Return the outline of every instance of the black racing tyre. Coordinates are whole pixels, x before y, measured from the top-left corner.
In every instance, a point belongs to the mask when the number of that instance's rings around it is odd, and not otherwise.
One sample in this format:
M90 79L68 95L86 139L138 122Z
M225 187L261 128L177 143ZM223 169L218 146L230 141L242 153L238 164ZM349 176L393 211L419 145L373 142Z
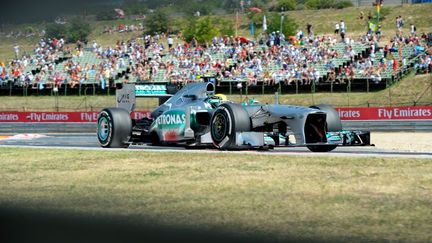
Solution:
M211 136L213 143L217 148L222 149L234 149L236 145L236 132L245 132L251 130L251 121L248 113L241 105L233 103L224 103L217 108L212 117L210 121L210 128Z
M311 145L307 146L308 149L313 152L329 152L333 150L338 146L336 145Z
M132 120L128 111L124 109L120 108L106 108L101 111L98 116L97 125L97 134L98 140L101 146L105 148L125 148L129 146L129 141L131 137L132 131Z
M157 146L162 144L158 134L156 133L158 132L153 131L150 135L151 144L154 146Z
M332 106L324 104L319 104L321 105L311 106L310 108L318 109L323 111L326 112L326 127L328 132L342 131L342 124L338 113ZM329 152L333 150L338 146L336 145L309 145L311 146L307 146L310 151L315 152Z
M327 113L326 117L327 127L327 131L330 132L342 131L342 124L338 113L332 106L324 104L319 104L321 105L311 106L310 108L318 109L323 111Z

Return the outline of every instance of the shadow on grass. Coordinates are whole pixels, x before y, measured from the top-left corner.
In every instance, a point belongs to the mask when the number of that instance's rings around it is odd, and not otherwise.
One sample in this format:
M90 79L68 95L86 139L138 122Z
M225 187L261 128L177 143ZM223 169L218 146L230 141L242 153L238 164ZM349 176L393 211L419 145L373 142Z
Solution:
M251 233L246 236L242 235L238 235L219 230L205 230L197 228L176 227L158 224L147 221L143 218L120 216L116 217L112 216L105 216L77 215L70 213L62 213L49 210L39 210L5 206L0 207L0 242L4 243L15 242L43 242L47 243L56 242L102 242L106 243L115 242L222 242L226 243L231 242L324 242L322 240L316 239L286 239L275 239L275 237Z

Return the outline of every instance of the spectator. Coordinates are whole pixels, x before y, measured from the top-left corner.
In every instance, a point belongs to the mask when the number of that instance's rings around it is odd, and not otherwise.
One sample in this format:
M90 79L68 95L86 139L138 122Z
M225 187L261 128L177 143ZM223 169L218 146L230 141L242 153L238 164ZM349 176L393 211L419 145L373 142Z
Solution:
M346 30L346 28L344 20L340 20L340 32L345 32Z
M415 36L416 34L417 29L415 25L412 23L411 22L410 28L410 32L412 36Z
M307 22L306 29L307 27L307 32L308 36L309 36L313 35L312 26L312 24L308 23Z
M169 50L171 50L174 43L174 41L171 35L167 38L168 46Z
M15 59L19 59L20 46L18 45L16 45L13 47L15 55Z

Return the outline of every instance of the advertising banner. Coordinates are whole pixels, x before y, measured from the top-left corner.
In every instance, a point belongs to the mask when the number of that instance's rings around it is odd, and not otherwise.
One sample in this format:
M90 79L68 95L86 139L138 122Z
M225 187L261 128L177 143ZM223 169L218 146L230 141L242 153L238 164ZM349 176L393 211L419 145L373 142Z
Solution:
M346 108L342 107L340 108L336 108L342 121L345 120L350 121L385 120L432 120L432 106L408 106L406 107L369 107L371 108L363 107L352 107Z
M0 122L9 122L11 123L16 122L37 123L41 122L48 123L93 123L97 122L98 112L0 112ZM132 119L140 119L146 117L150 117L150 111L136 111L131 114Z
M368 121L387 120L391 121L396 120L432 120L432 106L411 106L407 107L344 107L336 108L342 121ZM37 123L41 122L48 123L93 123L97 121L98 112L0 112L0 122L7 122L12 123L16 122ZM150 117L150 111L136 111L131 114L132 119L140 119L146 117Z

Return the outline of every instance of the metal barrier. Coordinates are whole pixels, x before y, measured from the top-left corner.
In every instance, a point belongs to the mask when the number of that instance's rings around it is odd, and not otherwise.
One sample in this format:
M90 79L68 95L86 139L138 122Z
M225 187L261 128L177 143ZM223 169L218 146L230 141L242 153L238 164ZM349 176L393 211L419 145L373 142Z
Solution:
M96 123L0 123L0 133L4 134L27 133L96 133ZM425 120L421 121L342 121L343 128L349 130L358 130L381 131L389 131L393 132L402 131L419 131L432 132L432 120Z

